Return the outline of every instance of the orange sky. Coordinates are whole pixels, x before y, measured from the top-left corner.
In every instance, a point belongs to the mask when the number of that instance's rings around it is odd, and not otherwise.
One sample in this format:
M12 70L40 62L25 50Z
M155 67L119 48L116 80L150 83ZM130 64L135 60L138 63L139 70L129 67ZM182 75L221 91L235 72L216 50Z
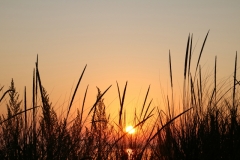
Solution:
M159 106L163 105L160 84L164 89L165 94L170 93L168 54L170 48L172 59L173 78L176 94L182 89L183 70L187 38L189 33L194 33L193 42L196 46L193 57L193 69L206 34L210 28L210 33L203 52L201 63L204 72L210 73L213 69L214 57L218 55L218 67L217 71L219 79L230 77L233 71L235 53L240 50L240 18L240 2L236 0L228 1L202 1L194 2L189 0L179 1L119 1L66 1L62 0L56 1L12 1L2 0L0 4L0 84L6 91L13 77L18 91L23 98L24 85L27 87L27 93L29 104L31 97L32 73L38 53L39 59L39 68L43 84L50 95L50 99L57 108L61 103L68 102L72 92L85 65L88 65L75 102L75 108L80 105L87 85L89 84L89 94L87 98L87 109L93 104L97 94L96 85L103 91L110 85L114 85L105 96L105 102L112 117L116 117L119 109L116 81L118 81L122 92L126 81L128 81L128 87L125 104L128 109L136 107L141 108L148 86L151 85L148 103L153 97L153 106ZM1 102L1 108L6 102Z

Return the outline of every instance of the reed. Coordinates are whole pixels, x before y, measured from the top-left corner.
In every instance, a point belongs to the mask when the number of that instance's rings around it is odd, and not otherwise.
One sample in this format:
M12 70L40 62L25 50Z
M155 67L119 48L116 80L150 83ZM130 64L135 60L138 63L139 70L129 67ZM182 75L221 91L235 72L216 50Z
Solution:
M239 112L238 108L240 100L238 88L239 82L237 79L237 54L236 52L233 74L233 82L230 87L226 82L222 84L218 82L217 69L217 55L215 58L214 70L212 79L203 76L200 62L209 32L208 31L203 42L197 61L195 71L191 73L193 54L193 34L188 34L183 73L183 92L181 101L177 104L174 100L175 91L173 80L172 56L169 49L169 68L171 91L171 95L163 95L165 103L165 108L162 106L152 106L154 99L149 99L150 85L147 90L142 105L136 107L133 119L134 127L137 131L136 135L131 135L124 130L126 123L126 115L127 109L125 105L128 82L126 82L121 93L118 82L116 82L119 105L119 111L117 121L111 119L111 115L107 116L107 111L104 102L104 97L112 85L111 85L103 92L97 87L97 97L89 111L85 112L87 95L89 86L86 87L83 100L80 107L77 111L75 117L69 117L73 105L76 94L82 81L83 76L88 65L86 65L81 73L72 96L66 110L66 116L63 118L56 113L46 89L44 88L39 70L38 55L33 72L32 91L32 106L28 108L26 96L27 90L25 86L24 91L24 103L18 99L19 95L16 90L12 79L11 86L1 95L0 104L4 98L9 100L6 105L7 111L7 115L0 116L0 159L92 159L96 160L105 159L134 159L138 160L145 159L161 159L165 160L178 159L240 159L240 125ZM134 151L131 156L125 150L130 147ZM0 91L4 91L1 86ZM180 109L176 111L176 106Z

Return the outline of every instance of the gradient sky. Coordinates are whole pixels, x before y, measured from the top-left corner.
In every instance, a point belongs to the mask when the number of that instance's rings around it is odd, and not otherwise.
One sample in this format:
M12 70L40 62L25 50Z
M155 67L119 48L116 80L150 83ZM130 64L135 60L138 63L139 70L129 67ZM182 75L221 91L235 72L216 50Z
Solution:
M26 86L29 104L31 96L32 74L37 55L39 56L39 68L43 85L50 95L50 99L57 109L66 107L72 92L85 65L88 65L77 95L74 107L80 106L86 87L89 83L89 94L87 98L87 109L93 104L97 94L96 85L103 91L110 85L113 85L104 99L109 111L117 115L119 106L116 83L118 81L122 92L126 80L128 83L126 108L133 108L142 105L148 86L151 85L149 100L153 97L153 106L161 106L161 95L160 82L167 94L170 90L168 55L169 49L171 50L172 60L173 79L176 92L182 88L183 71L186 46L188 34L193 32L193 44L197 46L194 51L192 68L196 67L196 61L206 34L210 28L209 36L205 46L201 61L203 72L212 73L214 65L214 57L218 57L217 75L219 79L231 77L234 66L235 51L240 51L240 0L227 0L197 1L188 0L178 1L153 0L149 1L136 0L106 1L83 1L69 0L36 1L0 0L0 84L5 92L13 78L18 91L23 98L24 85ZM62 104L66 102L63 106L58 104Z

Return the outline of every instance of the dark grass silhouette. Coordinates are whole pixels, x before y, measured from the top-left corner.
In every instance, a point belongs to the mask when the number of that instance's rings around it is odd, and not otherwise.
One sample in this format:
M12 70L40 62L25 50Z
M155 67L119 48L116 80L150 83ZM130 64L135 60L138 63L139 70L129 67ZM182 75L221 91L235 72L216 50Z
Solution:
M76 117L70 119L69 116L75 96L84 74L87 66L85 66L81 74L64 117L57 115L51 103L49 95L42 85L37 59L35 68L33 72L32 102L32 106L28 109L25 89L24 100L19 100L19 95L16 91L13 79L9 88L1 95L0 104L8 95L7 114L0 117L0 159L94 159L98 160L105 159L129 159L126 149L130 147L133 153L131 158L139 160L144 159L164 159L162 160L181 159L240 159L240 123L238 107L239 103L239 97L238 86L240 83L237 79L237 53L236 53L232 85L218 83L216 70L217 66L217 56L215 59L215 66L212 81L202 76L200 62L204 47L208 36L208 32L203 43L196 66L195 72L191 74L192 45L193 35L188 37L185 59L183 77L184 78L182 99L179 105L174 101L174 97L173 76L170 50L169 53L169 63L170 73L171 95L166 97L166 109L163 110L158 107L151 108L152 99L148 101L148 95L150 91L150 85L146 93L140 113L135 112L134 118L135 128L137 128L138 133L132 137L124 130L126 124L124 102L127 95L127 81L121 94L120 88L118 82L116 82L119 99L119 113L117 122L113 122L107 114L105 108L103 97L111 87L110 85L103 93L98 87L96 100L88 113L83 113L88 90L88 85L86 88L81 108L77 110ZM175 108L180 108L181 113L177 114ZM87 119L91 119L91 123L87 124ZM83 114L87 116L85 119ZM0 90L3 91L3 86Z

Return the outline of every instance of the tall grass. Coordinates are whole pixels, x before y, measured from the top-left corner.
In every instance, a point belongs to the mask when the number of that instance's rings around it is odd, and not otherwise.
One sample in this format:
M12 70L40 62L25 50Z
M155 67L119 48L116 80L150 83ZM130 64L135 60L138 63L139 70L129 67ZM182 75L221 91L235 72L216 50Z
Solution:
M233 75L233 82L230 87L227 83L222 84L217 81L217 56L215 59L214 71L212 81L202 76L202 71L200 63L203 51L209 32L208 32L205 38L200 51L194 72L191 72L192 58L193 53L192 48L193 35L188 36L184 65L183 80L183 95L181 103L178 105L174 101L173 72L170 50L169 53L169 67L171 90L171 95L166 95L166 105L165 109L158 106L152 107L153 98L149 100L150 85L148 88L139 113L136 110L133 118L134 126L137 130L137 134L131 135L125 131L126 123L126 116L125 99L127 95L127 90L128 82L126 82L122 92L119 84L116 82L119 106L118 122L111 120L107 113L103 97L111 87L111 85L103 92L97 87L97 93L96 100L88 112L84 113L85 103L88 91L87 85L81 107L77 111L76 117L70 119L69 114L71 110L74 99L87 67L86 65L81 74L71 99L67 108L66 115L62 118L56 113L49 96L42 82L38 65L38 57L33 72L32 97L32 107L27 107L26 91L25 87L23 105L15 88L13 79L9 88L4 92L2 86L0 90L4 93L0 96L0 104L7 95L9 97L6 105L7 111L7 115L0 116L0 159L93 159L97 160L104 159L161 159L165 160L176 159L240 159L240 123L238 107L239 103L239 98L237 74L237 52L236 54ZM127 151L129 148L133 151L130 155ZM177 113L176 107L181 108ZM91 119L90 124L86 119Z

